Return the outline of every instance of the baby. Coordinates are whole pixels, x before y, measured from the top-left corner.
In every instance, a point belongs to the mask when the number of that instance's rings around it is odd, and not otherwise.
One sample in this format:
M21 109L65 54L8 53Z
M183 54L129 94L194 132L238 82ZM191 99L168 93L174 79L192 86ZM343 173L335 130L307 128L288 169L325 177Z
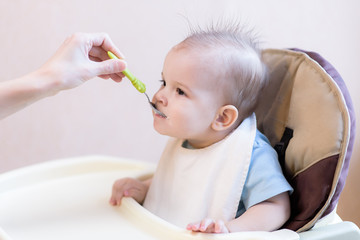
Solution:
M263 231L271 231L280 228L290 216L289 194L292 190L283 175L275 152L264 135L256 129L256 118L254 112L260 93L266 83L265 70L257 44L236 25L217 30L215 28L195 31L183 41L172 48L166 57L162 73L162 85L153 98L156 107L167 116L164 117L154 113L154 127L157 132L171 137L163 153L153 178L145 181L129 178L116 180L113 187L110 205L120 205L122 197L132 197L150 211L169 222L196 232L221 233L258 230Z

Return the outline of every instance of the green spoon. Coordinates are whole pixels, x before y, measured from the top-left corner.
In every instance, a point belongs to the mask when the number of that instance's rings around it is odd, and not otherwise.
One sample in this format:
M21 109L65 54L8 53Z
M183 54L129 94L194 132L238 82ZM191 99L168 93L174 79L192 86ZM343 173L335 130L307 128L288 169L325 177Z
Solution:
M156 108L155 104L150 101L150 99L146 93L146 87L144 83L143 83L138 79L126 68L126 69L121 72L130 80L132 84L140 93L144 93L151 107L155 113L164 118L168 117L167 116ZM107 53L110 58L113 59L117 59L119 58L110 51L107 52Z

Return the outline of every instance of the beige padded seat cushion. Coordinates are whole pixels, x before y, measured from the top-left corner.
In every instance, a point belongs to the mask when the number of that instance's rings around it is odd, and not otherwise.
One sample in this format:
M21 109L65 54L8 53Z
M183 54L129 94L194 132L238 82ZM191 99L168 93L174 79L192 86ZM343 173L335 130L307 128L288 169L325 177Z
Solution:
M268 67L269 79L269 84L263 93L256 112L258 119L258 127L269 139L273 146L280 141L286 127L293 129L293 136L288 145L285 156L285 174L295 189L292 205L299 204L302 209L299 213L301 219L295 219L295 224L290 222L284 226L294 230L305 230L313 225L317 219L321 217L322 213L318 208L323 208L329 202L334 191L342 168L342 163L348 146L350 128L348 111L342 94L338 86L321 66L304 53L290 50L268 49L263 52L264 60ZM318 184L322 185L321 181L327 181L326 186L321 186L317 189L310 189L310 183L305 183L309 174L312 179L319 179ZM305 198L300 196L304 191L307 199L311 194L316 198L325 198L320 200L315 198L315 206L308 206ZM302 213L312 207L316 208L314 217L310 212L301 217ZM323 190L328 189L324 196L318 196L312 192ZM325 168L329 170L324 172L326 176L321 175ZM293 214L297 214L294 208ZM299 226L305 223L304 227ZM308 203L312 204L311 199Z

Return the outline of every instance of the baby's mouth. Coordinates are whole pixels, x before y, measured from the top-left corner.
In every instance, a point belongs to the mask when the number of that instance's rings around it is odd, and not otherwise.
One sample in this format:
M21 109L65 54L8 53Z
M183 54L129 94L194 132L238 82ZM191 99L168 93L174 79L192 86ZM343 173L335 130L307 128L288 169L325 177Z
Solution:
M144 92L145 95L151 107L155 114L163 118L167 118L167 116L163 113L157 109L156 104L151 101L150 100L150 99L146 93Z
M163 118L167 118L167 116L159 110L157 109L156 104L151 102L152 108L155 113L156 114L161 117Z

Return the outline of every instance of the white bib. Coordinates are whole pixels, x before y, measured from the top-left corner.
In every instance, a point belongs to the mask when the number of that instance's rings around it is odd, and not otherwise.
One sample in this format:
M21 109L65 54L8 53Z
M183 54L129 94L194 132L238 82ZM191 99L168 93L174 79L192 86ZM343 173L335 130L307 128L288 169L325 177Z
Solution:
M200 149L187 149L182 146L183 140L177 139L170 139L163 153L144 202L144 207L161 218L180 227L186 227L187 224L207 218L218 219L228 221L235 218L242 191L248 172L256 131L256 119L255 114L253 114L243 121L240 126L236 129L224 139L208 147Z

